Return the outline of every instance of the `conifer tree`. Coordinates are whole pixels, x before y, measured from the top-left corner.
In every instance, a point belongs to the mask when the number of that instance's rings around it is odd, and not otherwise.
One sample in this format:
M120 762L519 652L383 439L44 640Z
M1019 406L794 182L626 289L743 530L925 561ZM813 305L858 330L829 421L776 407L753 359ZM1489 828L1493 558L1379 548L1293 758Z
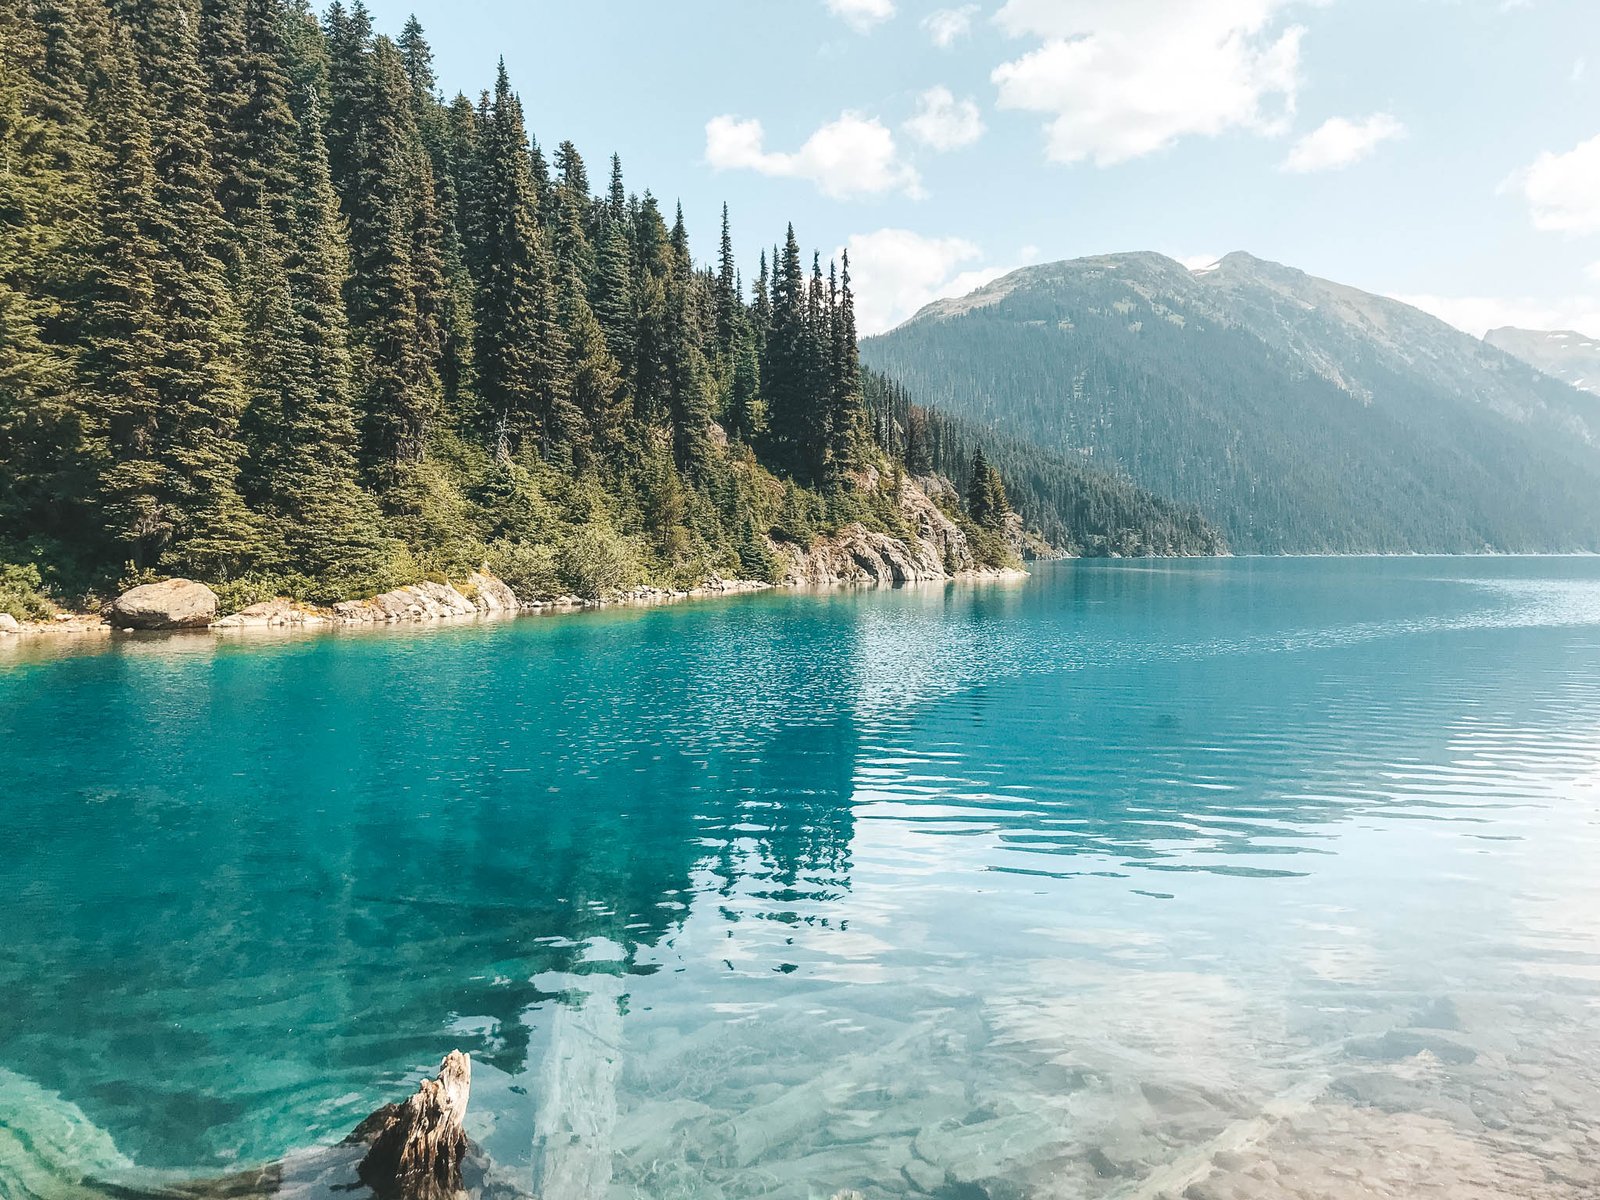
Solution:
M568 340L558 318L554 263L546 244L522 111L502 61L487 125L483 128L479 179L486 230L485 259L479 281L483 311L478 326L478 366L483 405L498 438L508 449L531 437L545 456L567 452L562 443L574 430Z
M828 309L831 315L831 333L830 396L832 403L830 423L830 458L835 484L839 483L858 467L863 432L863 402L859 353L848 253L843 256L842 285L836 292L833 285L833 269L830 263L830 292Z
M439 400L438 360L441 344L437 308L429 300L438 294L441 269L430 170L417 132L411 86L400 52L393 42L380 36L364 59L363 104L352 114L356 122L342 205L348 224L352 267L346 289L348 314L357 348L357 376L363 419L363 458L385 490L397 483L396 468L422 459ZM334 123L330 120L330 163ZM337 69L341 58L336 48L333 61Z
M737 278L737 269L734 258L728 206L723 203L717 279L715 294L717 343L719 351L726 356L733 352L739 339L743 314L743 305Z
M632 260L630 240L622 223L608 218L598 252L593 286L590 292L591 306L603 330L608 346L620 364L632 363L635 350L635 321Z
M259 240L249 267L248 359L254 366L248 427L253 435L252 460L258 465L256 499L282 532L283 565L328 582L334 594L342 592L341 581L356 582L374 576L383 556L376 505L359 484L354 390L342 294L348 263L314 95L307 95L299 125L291 201L293 218L289 237Z
M816 480L821 471L817 448L818 416L811 376L811 353L807 285L792 224L788 229L773 283L772 316L762 374L768 409L768 431L774 462L807 483Z
M363 115L371 102L372 76L369 63L372 39L372 23L362 0L353 0L352 8L346 9L341 0L333 0L324 18L325 44L328 57L328 102L326 116L327 138L331 175L343 209L347 214L352 211L359 170L360 144L363 134Z
M111 413L108 450L114 464L105 476L106 504L113 531L141 565L157 563L220 580L249 567L259 530L237 491L243 447L238 430L245 397L238 367L239 329L222 262L215 256L225 228L207 147L203 78L195 29L184 0L142 0L135 13L146 82L143 102L126 80L134 104L152 113L147 131L130 117L120 130L114 210L106 226L132 239L130 246L107 251L125 260L137 255L121 286L112 285L112 303L128 323L120 349L127 355L114 374L128 374L127 386L110 377L103 395Z
M0 286L0 526L32 530L59 543L84 540L87 525L86 500L93 487L84 426L85 412L75 375L85 337L99 221L94 183L102 156L92 137L92 114L106 50L105 12L98 4L78 0L5 0L0 10Z

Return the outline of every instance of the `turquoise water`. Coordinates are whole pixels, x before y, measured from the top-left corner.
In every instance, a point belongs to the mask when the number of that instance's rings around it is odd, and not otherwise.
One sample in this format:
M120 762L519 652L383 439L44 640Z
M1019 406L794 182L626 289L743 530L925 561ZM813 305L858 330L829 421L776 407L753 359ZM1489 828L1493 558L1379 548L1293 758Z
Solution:
M1331 1196L1383 1184L1410 1196L1595 1195L1600 1157L1600 561L1589 559L1333 559L1053 564L1024 583L752 597L675 607L379 633L25 643L0 650L0 1196L42 1194L79 1171L108 1181L210 1176L335 1138L458 1046L477 1064L469 1126L506 1179L549 1200L583 1197L888 1196Z

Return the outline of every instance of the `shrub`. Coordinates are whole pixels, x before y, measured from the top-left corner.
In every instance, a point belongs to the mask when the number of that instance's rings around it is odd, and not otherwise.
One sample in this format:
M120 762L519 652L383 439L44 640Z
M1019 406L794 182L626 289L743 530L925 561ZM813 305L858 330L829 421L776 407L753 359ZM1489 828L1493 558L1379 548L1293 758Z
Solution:
M43 594L43 578L38 568L31 563L15 564L0 562L0 612L6 612L19 621L46 619L54 613L55 605Z
M591 524L576 529L562 547L559 556L559 573L568 589L586 599L596 599L637 585L642 579L640 556L632 542L605 525Z
M556 551L546 544L503 541L494 542L488 549L487 561L490 570L510 587L520 602L528 603L550 599L562 591L562 578Z

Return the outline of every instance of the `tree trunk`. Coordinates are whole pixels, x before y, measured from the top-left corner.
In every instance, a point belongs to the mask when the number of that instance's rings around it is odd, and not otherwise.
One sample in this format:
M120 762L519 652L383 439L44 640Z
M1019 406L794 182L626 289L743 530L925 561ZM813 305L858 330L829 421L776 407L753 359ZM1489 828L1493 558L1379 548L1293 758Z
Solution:
M369 1148L358 1169L359 1179L384 1200L446 1200L463 1192L461 1165L468 1145L463 1123L470 1091L471 1060L460 1051L453 1051L443 1060L437 1078L423 1081L415 1094L402 1103L385 1105L363 1121L346 1139L346 1144L364 1144Z

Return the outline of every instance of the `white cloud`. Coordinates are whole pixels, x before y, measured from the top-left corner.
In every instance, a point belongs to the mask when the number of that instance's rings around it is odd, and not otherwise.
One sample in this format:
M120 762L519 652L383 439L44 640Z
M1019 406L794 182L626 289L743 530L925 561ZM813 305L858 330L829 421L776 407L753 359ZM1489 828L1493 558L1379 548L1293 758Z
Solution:
M1299 50L1303 29L1281 26L1279 17L1288 0L1008 0L995 19L1007 34L1040 38L1041 46L993 70L1000 106L1048 114L1047 153L1055 162L1074 163L1090 158L1103 167L1156 152L1189 135L1216 136L1235 127L1262 134L1282 134L1293 111L1299 84Z
M843 20L858 32L865 33L892 17L896 11L893 0L825 0L828 11Z
M981 137L985 129L977 104L971 99L958 100L947 87L936 86L920 94L917 114L907 121L903 128L915 140L935 150L947 151L971 145Z
M981 11L977 4L969 4L953 9L942 9L932 12L921 21L921 26L929 35L934 45L942 49L949 48L970 33L974 17Z
M1383 142L1403 137L1406 131L1404 125L1390 114L1380 113L1361 119L1334 117L1296 141L1283 164L1283 170L1298 173L1320 172L1348 166L1368 156Z
M1545 299L1522 297L1446 296L1427 294L1411 294L1391 297L1429 313L1464 331L1480 337L1490 329L1508 326L1529 329L1571 329L1600 339L1600 299L1584 296Z
M1594 282L1600 283L1600 261L1596 261L1588 265L1584 271L1585 276L1590 280Z
M983 252L977 244L959 237L927 237L905 229L885 228L869 233L850 235L847 245L857 301L858 324L864 334L883 332L914 314L917 310L936 299L963 295L1005 273L1010 268L983 264Z
M770 176L810 180L825 194L838 200L900 191L914 198L922 195L917 171L902 159L890 130L876 119L847 111L834 121L819 127L795 153L767 152L762 122L728 115L717 116L706 124L706 162L716 170L748 169Z
M1530 166L1512 178L1519 185L1528 204L1533 225L1539 230L1577 234L1600 233L1600 136L1595 136L1563 154L1544 153Z

